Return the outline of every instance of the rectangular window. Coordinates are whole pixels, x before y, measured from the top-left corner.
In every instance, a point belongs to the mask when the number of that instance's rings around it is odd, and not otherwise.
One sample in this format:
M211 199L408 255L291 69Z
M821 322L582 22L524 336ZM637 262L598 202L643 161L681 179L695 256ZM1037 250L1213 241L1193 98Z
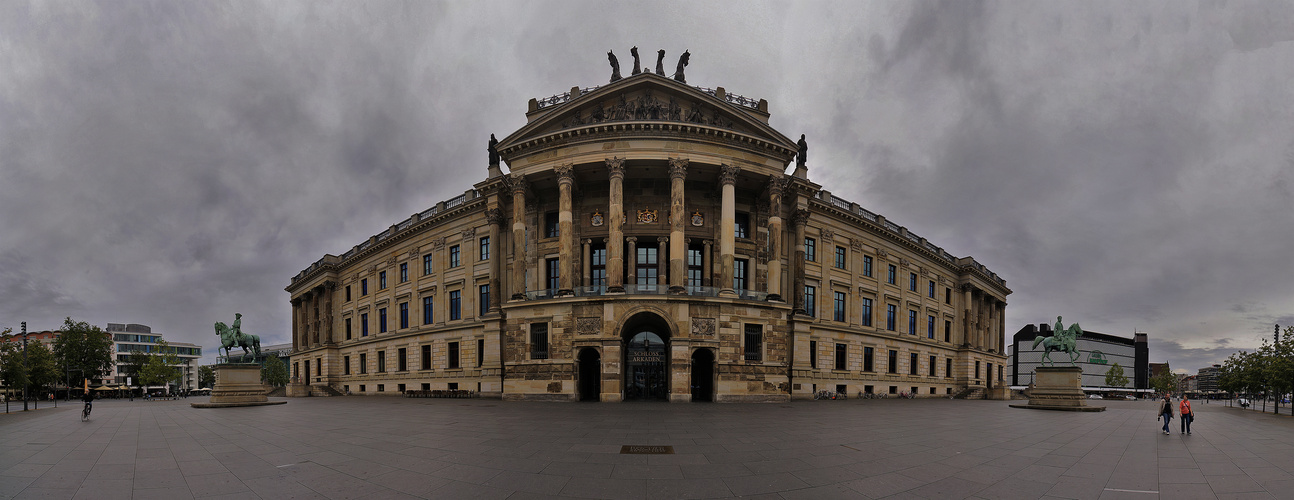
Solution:
M909 291L917 291L917 275L914 273L910 273L909 286Z
M560 234L560 227L559 214L556 212L549 212L545 214L545 238L557 238Z
M428 325L432 324L434 319L434 311L433 296L425 296L422 301L423 324Z
M844 292L833 292L834 295L833 300L833 321L842 322L846 321L846 300Z
M843 343L837 343L835 346L835 370L847 370L847 365L848 361L847 356L847 345Z
M812 262L816 262L816 243L815 239L806 237L804 241L805 251L805 257L806 261Z
M369 330L368 313L362 313L360 318L361 322L361 337L367 337L369 334Z
M345 318L344 322L345 336L345 340L352 340L352 318Z
M343 359L344 360L343 367L343 371L344 375L351 375L351 369L350 356L344 356Z
M944 342L951 342L950 338L951 336L951 321L945 319L944 332Z
M449 294L450 320L457 320L461 319L461 291L456 290L454 291L450 291Z
M488 284L478 286L479 291L478 298L479 310L478 314L482 316L486 315L490 308L490 289Z
M431 345L421 345L421 357L420 370L431 370Z
M928 315L927 330L927 337L930 339L935 339L935 317L932 315Z
M606 286L606 279L607 274L606 267L607 252L604 244L599 244L590 248L590 257L591 263L590 268L591 272L590 281L590 286Z
M637 284L642 285L654 285L658 284L658 260L659 256L657 247L653 245L644 244L636 248L636 260L635 275Z
M887 330L892 331L896 331L896 305L891 304L887 304L887 311L886 326Z
M408 302L403 302L399 304L399 328L403 329L409 327L409 306Z
M379 271L379 290L387 289L387 278L386 280L387 275L386 271Z
M947 304L951 304L951 288L946 287L945 292L945 303Z
M929 357L928 376L932 377L936 377L936 364L937 360L936 356L932 355Z
M804 304L805 314L811 316L815 316L816 294L816 288L807 284L804 288Z
M975 379L979 379L980 377L980 361L976 361L975 363L975 367L974 374Z
M887 283L892 284L896 284L896 276L897 270L895 265L891 264L888 267Z
M689 245L687 249L686 258L686 286L691 287L699 287L703 286L703 245Z
M460 245L454 245L450 247L449 258L449 267L453 268L460 266L461 262L460 255Z
M733 288L738 291L747 290L748 286L747 274L748 270L748 259L734 259L734 277Z
M366 296L368 293L367 279L365 278L366 279L361 279L361 296Z
M817 341L810 341L809 355L810 357L810 364L811 368L817 368L817 360L818 356L817 347Z
M746 361L762 361L762 325L756 324L745 324L744 331L745 342L744 357Z
M910 353L910 360L909 375L918 375L918 353Z
M862 326L872 326L873 300L870 298L861 298L863 308L862 306L861 322Z
M490 259L490 239L487 235L486 237L482 237L478 240L479 256L479 260L484 261Z
M532 323L530 326L531 359L548 359L549 355L548 330L548 323Z
M423 259L424 275L428 275L432 274L432 269L433 257L432 253L423 255Z
M734 216L734 235L736 238L749 239L750 235L749 228L749 213L736 213Z
M863 275L871 278L872 274L873 258L870 256L863 256Z
M935 283L934 281L930 281L928 285L928 297L933 299L934 297L935 299Z
M378 329L378 333L385 333L387 330L387 312L386 308L379 308Z
M408 274L408 263L401 263L399 267L399 278L401 283L405 283L409 281Z
M897 365L897 350L888 350L888 373L897 373L898 366Z
M484 339L477 339L477 361L476 366L479 367L483 366L484 356Z
M359 359L359 374L367 374L367 353L361 353Z
M842 247L837 246L835 250L835 267L839 269L846 269L846 250Z
M554 292L560 288L560 258L550 258L545 260L546 278L546 288Z
M386 372L386 362L385 351L377 351L376 355L377 361L377 372L382 373Z
M917 335L917 312L911 309L908 316L908 326L909 334L913 335Z
M447 351L447 368L452 369L460 368L460 359L459 342L449 342Z
M346 284L345 289L345 301L350 301L352 300L351 295L351 286Z
M397 371L403 372L407 370L407 348L399 348L397 352Z
M863 370L866 372L874 372L874 347L864 347L863 351Z

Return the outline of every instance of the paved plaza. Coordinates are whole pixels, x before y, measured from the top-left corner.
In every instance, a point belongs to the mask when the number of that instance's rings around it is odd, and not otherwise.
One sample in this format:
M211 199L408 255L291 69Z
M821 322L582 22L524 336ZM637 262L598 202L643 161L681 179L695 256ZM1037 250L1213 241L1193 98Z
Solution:
M78 402L0 417L0 498L172 499L189 498L491 498L524 499L547 498L1068 498L1091 499L1292 498L1294 490L1294 419L1200 402L1193 435L1161 434L1152 401L1103 401L1106 413L1075 413L1011 409L1002 401L906 400L815 401L785 404L521 403L474 399L409 399L390 397L293 398L284 406L194 410L188 400L155 402L110 400L97 402L91 422L80 422ZM673 454L628 454L621 451L663 451L671 446Z

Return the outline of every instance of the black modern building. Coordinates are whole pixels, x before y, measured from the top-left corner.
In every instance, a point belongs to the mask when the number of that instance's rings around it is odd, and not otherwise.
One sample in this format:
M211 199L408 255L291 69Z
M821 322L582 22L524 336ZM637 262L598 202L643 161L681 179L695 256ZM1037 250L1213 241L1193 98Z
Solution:
M1078 339L1077 345L1080 357L1074 362L1083 368L1082 385L1085 389L1098 390L1106 388L1105 377L1110 367L1117 363L1122 367L1131 384L1120 389L1149 390L1150 371L1149 367L1147 333L1135 333L1133 339L1086 330ZM1044 324L1027 324L1012 337L1011 355L1009 359L1009 384L1013 386L1026 386L1031 383L1034 369L1040 365L1043 353L1041 345L1035 349L1032 345L1038 336L1050 336L1054 333L1050 325ZM1048 358L1059 366L1068 364L1063 353L1053 353Z

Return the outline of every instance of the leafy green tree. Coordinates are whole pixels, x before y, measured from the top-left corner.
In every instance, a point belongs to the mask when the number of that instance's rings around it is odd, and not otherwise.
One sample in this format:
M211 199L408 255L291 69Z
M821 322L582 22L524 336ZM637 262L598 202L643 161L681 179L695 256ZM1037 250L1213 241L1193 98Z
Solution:
M1164 370L1159 375L1152 378L1150 382L1151 387L1160 393L1171 393L1176 392L1177 386L1177 378L1171 371L1170 367L1166 362Z
M112 341L109 335L98 327L84 322L75 322L69 317L65 321L60 335L55 343L54 353L65 369L74 374L78 386L84 378L99 379L108 373L113 365L112 350Z
M204 365L199 367L199 388L214 388L215 376L213 367L209 365Z
M123 375L130 377L133 382L138 384L141 379L140 376L142 368L148 361L150 356L146 353L142 351L132 351L129 356L126 364L122 366Z
M29 342L27 347L28 367L28 374L30 381L30 393L38 397L62 378L62 372L51 349L42 342Z
M140 368L140 378L143 385L151 386L158 385L166 385L180 376L180 369L174 365L180 362L178 356L173 349L164 341L159 340L156 346L156 352L148 356L148 361Z
M280 360L277 356L268 356L262 370L262 381L267 384L273 387L281 387L286 386L289 381L289 372L286 364Z
M1116 362L1108 370L1105 377L1105 385L1112 387L1124 387L1128 384L1129 380L1125 375L1122 367Z
M0 335L0 380L11 395L15 389L19 390L28 384L28 376L23 362L22 353L21 338L15 335L10 335L12 329L6 328Z

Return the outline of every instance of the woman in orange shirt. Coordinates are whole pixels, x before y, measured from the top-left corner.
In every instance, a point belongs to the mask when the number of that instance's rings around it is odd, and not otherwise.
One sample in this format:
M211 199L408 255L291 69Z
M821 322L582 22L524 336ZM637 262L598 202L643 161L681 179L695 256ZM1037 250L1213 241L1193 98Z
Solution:
M1193 414L1190 402L1184 394L1179 405L1181 424L1181 432L1187 434L1191 434L1190 429L1191 422L1193 421Z

